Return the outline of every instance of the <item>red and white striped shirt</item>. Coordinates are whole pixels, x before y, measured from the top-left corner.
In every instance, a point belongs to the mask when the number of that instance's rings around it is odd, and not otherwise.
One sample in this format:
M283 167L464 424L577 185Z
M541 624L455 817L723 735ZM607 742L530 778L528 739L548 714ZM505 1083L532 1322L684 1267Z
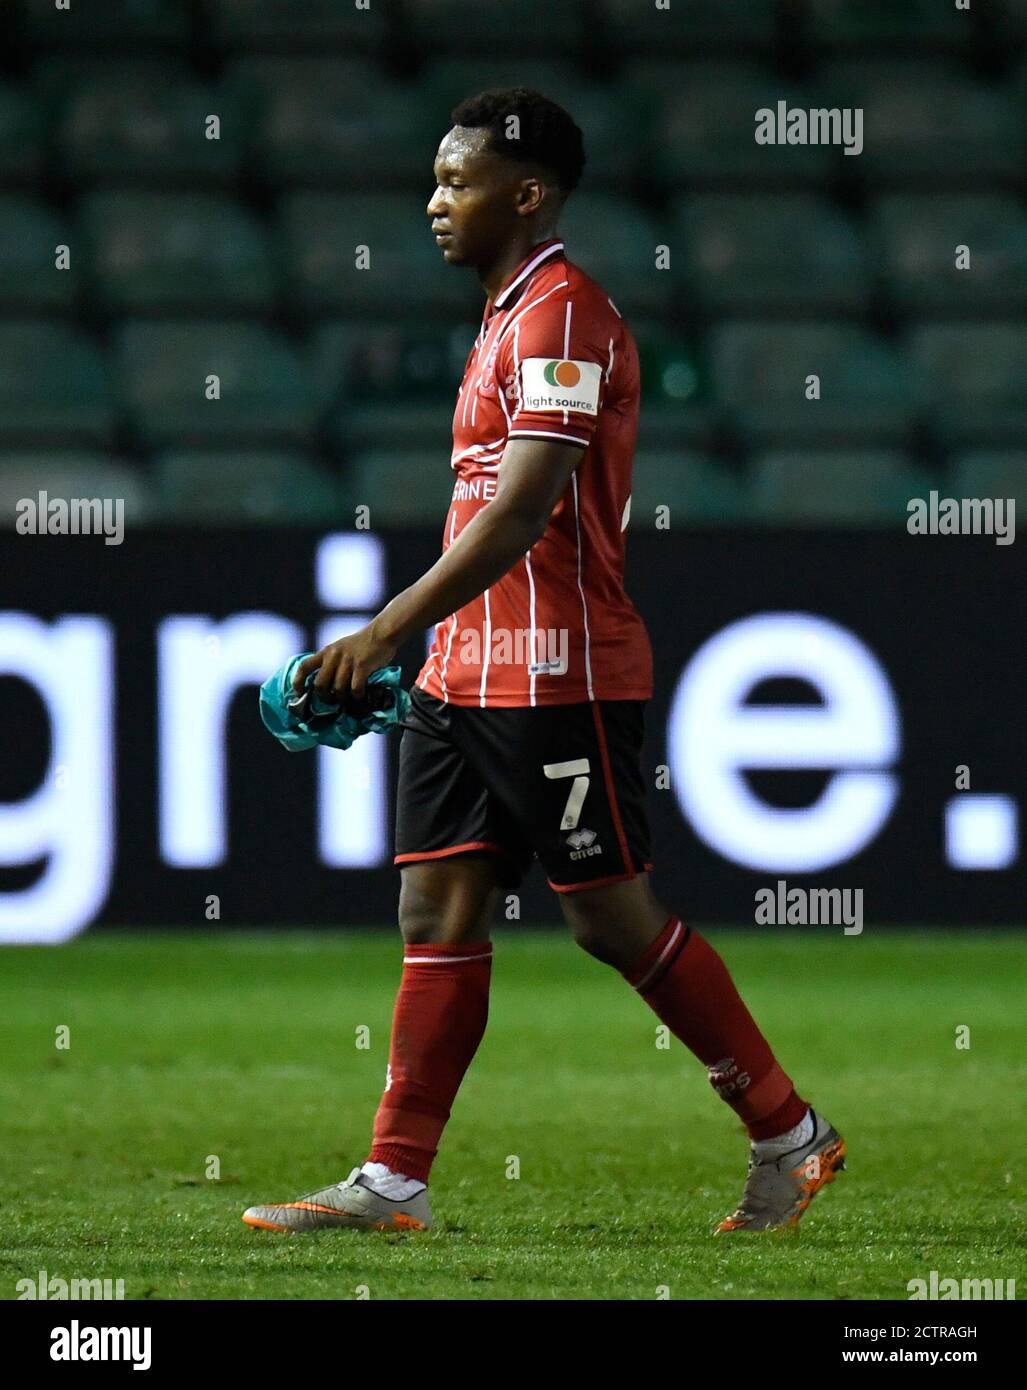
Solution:
M543 537L498 582L438 625L417 685L435 698L462 706L515 707L611 699L649 699L652 695L652 651L644 623L623 588L624 555L639 407L639 361L633 336L602 288L565 258L562 240L555 237L536 246L486 308L481 328L468 358L454 413L452 460L456 481L443 537L443 553L495 494L502 457L508 439L563 439L584 449L581 461L551 515Z

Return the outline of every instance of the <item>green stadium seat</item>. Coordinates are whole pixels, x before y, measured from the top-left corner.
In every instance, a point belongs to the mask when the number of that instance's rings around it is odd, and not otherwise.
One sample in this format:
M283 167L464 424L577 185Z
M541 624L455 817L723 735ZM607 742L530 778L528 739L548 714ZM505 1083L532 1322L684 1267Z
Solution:
M36 447L44 445L106 446L112 437L116 418L104 357L92 340L80 332L45 321L0 320L0 441L12 445Z
M959 67L938 59L841 60L823 64L818 71L814 106L863 108L863 153L857 158L845 158L846 172L872 186L895 186L908 193L918 187L950 191L957 186L984 191L990 183L1013 182L1021 178L1027 152L1027 123L1010 93L1004 87L971 80Z
M580 192L568 201L561 215L560 228L568 258L599 283L629 322L637 315L658 316L667 312L673 301L671 273L656 268L656 247L667 240L662 228L651 217L628 198L611 194Z
M173 524L335 524L343 514L340 481L303 452L241 450L168 450L154 458L154 475L161 520Z
M962 323L919 326L906 335L904 346L919 375L921 398L926 422L944 448L1021 448L1027 435L1027 327L1020 323Z
M1027 518L1027 451L1023 447L1004 451L972 451L954 458L951 474L951 488L945 488L945 495L982 498L1015 498L1020 519Z
M246 130L237 102L226 92L198 82L189 70L175 61L73 61L60 57L43 66L36 83L43 99L55 109L55 147L65 174L75 182L89 184L106 180L225 185L233 181L241 167ZM217 140L206 138L207 120L213 114L221 119Z
M939 5L933 0L903 0L899 5L893 0L808 0L810 37L817 51L830 54L851 51L893 53L900 49L920 54L928 49L964 52L972 41L974 33L973 15L957 12L954 5Z
M566 92L583 85L572 62L544 53L531 61L529 75L524 60L509 56L497 45L494 51L479 58L447 56L430 63L424 68L418 81L419 88L424 94L426 110L440 126L440 137L449 127L450 112L460 101L487 89L528 85L562 102Z
M49 450L45 452L9 451L0 451L0 524L13 527L17 519L16 504L23 498L38 498L39 492L46 492L51 499L120 499L124 504L124 519L126 526L149 521L154 514L154 501L145 478L138 469L115 460L108 453L83 451Z
M914 496L924 496L933 484L922 472L907 467L904 455L896 451L861 449L834 452L800 449L767 452L753 460L748 500L749 519L775 525L876 525L905 527L908 516L907 503Z
M312 337L309 356L311 377L323 417L323 426L332 442L344 451L381 447L385 443L399 448L433 450L441 457L449 459L454 405L467 357L479 327L472 323L434 327L421 323L383 323L335 322L321 326Z
M315 52L336 48L343 50L379 48L387 30L386 6L376 3L360 8L343 0L207 0L206 8L209 35L217 46L230 49L293 48Z
M520 51L533 64L540 43L551 51L574 51L583 39L582 14L577 5L543 0L520 0L515 4L484 3L480 0L408 0L406 14L410 37L417 50L475 50L490 56L496 52ZM523 69L516 85L535 86L535 79Z
M769 195L697 194L676 199L673 205L674 229L682 238L691 299L696 296L710 314L859 314L864 310L873 280L857 225L817 195L796 193Z
M650 52L713 53L771 50L775 34L775 6L768 0L732 0L729 5L709 4L707 0L678 0L658 10L654 3L639 4L637 0L602 0L601 10L605 23L603 32L611 48L618 53Z
M720 325L710 333L709 346L714 398L730 412L733 426L747 442L767 446L895 446L905 444L915 419L916 405L905 362L889 346L862 329L826 323L765 322ZM806 377L819 375L821 399L806 400Z
M672 531L688 526L729 524L742 516L743 494L738 480L732 472L703 454L681 449L673 450L639 450L634 460L629 528L635 531L656 529L658 519ZM657 513L660 507L668 507L669 513Z
M440 314L449 319L480 317L484 303L480 286L472 272L446 265L431 233L426 208L430 193L423 195L294 193L281 200L278 235L292 302L300 312L322 315ZM367 269L358 268L357 247L368 247L370 263Z
M8 315L41 312L66 312L75 310L80 282L80 259L75 253L73 239L61 220L42 204L22 196L0 196L0 311ZM71 250L70 266L65 270L58 270L55 266L57 245L67 245Z
M367 60L248 56L233 63L226 78L226 87L247 113L252 133L255 164L265 179L275 185L381 187L387 184L416 183L420 191L430 188L434 158L440 134L426 128L424 96L415 89L390 81Z
M44 157L44 125L40 109L31 99L27 86L0 82L0 185L10 188L20 185L35 184L39 177Z
M117 329L115 346L120 389L135 435L142 444L209 447L221 443L274 447L307 443L316 422L316 404L302 358L282 337L262 326L211 321L155 323L126 321ZM220 400L207 399L207 377L215 374L220 379Z
M73 4L60 10L46 0L40 2L25 5L24 13L25 35L32 49L55 49L78 50L89 47L137 52L150 50L185 49L190 39L191 21L189 7L178 0L103 0L102 4Z
M925 194L919 196L883 195L870 208L878 263L884 265L891 300L907 315L1004 314L1027 311L1027 214L1012 196ZM970 249L970 269L960 270L955 267L956 247L964 244Z
M675 333L656 321L641 319L629 324L635 338L639 356L641 388L639 447L652 449L703 448L711 442L713 427L705 368L697 353Z
M123 193L93 193L82 200L79 222L92 262L94 300L103 311L130 312L169 310L200 313L221 312L267 312L276 298L271 263L262 228L236 201L224 195Z
M620 187L641 168L645 137L646 105L642 95L613 83L595 84L579 80L567 64L544 58L533 64L529 80L525 78L524 65L513 60L488 58L480 61L453 58L429 66L420 80L438 142L450 127L450 112L464 98L487 88L529 84L560 101L583 131L587 160L582 190L614 184Z
M652 113L653 145L650 154L650 176L673 187L688 185L728 191L740 185L753 191L766 187L824 185L842 153L830 146L762 145L755 143L755 113L764 107L775 111L778 100L807 109L812 104L809 93L754 64L634 59L624 67L623 82L646 97Z
M354 455L350 464L349 494L353 506L361 505L370 508L370 526L387 525L401 527L437 526L441 529L448 511L456 478L446 454L441 456L435 451L389 449L362 451Z

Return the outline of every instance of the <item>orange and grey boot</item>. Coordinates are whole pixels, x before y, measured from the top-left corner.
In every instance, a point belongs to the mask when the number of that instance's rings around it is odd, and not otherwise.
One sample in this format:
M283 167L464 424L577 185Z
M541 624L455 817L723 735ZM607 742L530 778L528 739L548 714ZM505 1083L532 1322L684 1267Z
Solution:
M815 1132L809 1142L774 1159L759 1162L750 1155L747 1179L740 1204L733 1214L719 1223L714 1232L759 1231L796 1226L815 1195L845 1167L845 1142L838 1132L818 1113L811 1109Z
M374 1190L368 1178L359 1168L354 1168L346 1180L305 1195L290 1203L252 1206L243 1213L242 1220L251 1227L288 1233L348 1227L369 1230L419 1231L430 1229L432 1222L426 1187L422 1186L414 1195L398 1200Z

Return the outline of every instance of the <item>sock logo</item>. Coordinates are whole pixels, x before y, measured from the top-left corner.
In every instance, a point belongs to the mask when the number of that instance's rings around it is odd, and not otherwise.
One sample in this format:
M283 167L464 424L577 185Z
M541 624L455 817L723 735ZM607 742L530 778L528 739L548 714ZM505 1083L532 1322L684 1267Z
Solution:
M746 1072L740 1072L734 1057L726 1057L708 1068L709 1081L722 1100L743 1091L751 1084L751 1076Z
M385 1085L385 1091L389 1091L392 1086L392 1076L391 1063L387 1063L387 1067Z

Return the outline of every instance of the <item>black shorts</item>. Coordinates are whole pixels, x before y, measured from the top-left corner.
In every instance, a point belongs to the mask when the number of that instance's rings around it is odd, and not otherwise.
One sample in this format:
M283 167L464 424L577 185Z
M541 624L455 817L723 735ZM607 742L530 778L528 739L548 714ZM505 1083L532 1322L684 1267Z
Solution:
M537 854L555 891L570 892L629 879L652 869L644 784L639 763L644 727L644 700L617 700L516 708L463 707L438 700L414 686L401 740L394 863L401 865L473 851L492 851L501 857L503 887L517 888Z

